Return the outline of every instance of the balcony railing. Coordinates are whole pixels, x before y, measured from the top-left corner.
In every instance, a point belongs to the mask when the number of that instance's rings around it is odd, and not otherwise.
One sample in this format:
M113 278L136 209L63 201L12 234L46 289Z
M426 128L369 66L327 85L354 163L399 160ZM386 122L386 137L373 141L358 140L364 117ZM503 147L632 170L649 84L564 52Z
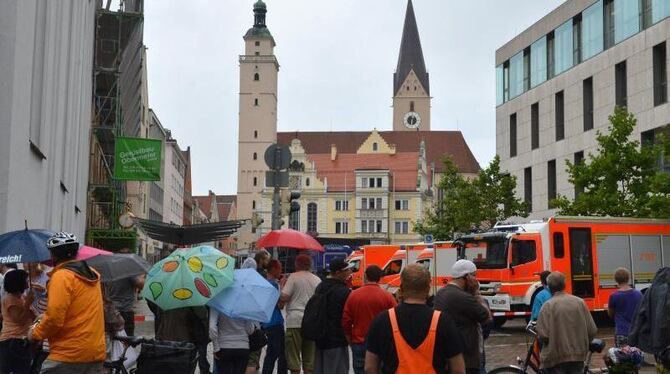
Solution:
M278 61L274 55L240 55L239 58L239 62L248 62L252 63L259 62L272 62L278 65Z

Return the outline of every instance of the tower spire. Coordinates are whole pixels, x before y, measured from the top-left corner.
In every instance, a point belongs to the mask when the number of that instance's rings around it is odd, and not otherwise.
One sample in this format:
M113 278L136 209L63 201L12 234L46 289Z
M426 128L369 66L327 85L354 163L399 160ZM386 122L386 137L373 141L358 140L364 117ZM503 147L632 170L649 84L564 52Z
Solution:
M429 77L425 65L417 24L413 7L412 0L408 0L406 13L397 67L394 76L394 94L395 96L412 69L414 71L427 94L430 94L429 89Z

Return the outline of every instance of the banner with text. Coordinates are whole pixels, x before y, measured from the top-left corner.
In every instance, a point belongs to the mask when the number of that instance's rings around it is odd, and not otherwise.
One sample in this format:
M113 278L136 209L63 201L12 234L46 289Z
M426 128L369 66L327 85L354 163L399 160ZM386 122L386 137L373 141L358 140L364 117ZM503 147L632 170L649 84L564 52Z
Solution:
M118 180L145 181L156 181L160 180L161 174L161 165L162 141L157 139L134 138L124 137L116 137L115 151L114 178Z

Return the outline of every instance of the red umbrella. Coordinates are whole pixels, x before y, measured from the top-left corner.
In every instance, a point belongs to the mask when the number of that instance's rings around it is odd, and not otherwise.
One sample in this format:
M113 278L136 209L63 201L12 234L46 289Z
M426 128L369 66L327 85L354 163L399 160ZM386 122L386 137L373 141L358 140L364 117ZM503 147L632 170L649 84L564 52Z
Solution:
M279 230L273 230L259 239L257 243L257 247L262 248L283 247L300 250L307 250L324 251L324 247L312 237L302 232L290 229L283 229Z
M86 260L95 256L100 255L112 255L113 253L111 252L96 248L87 246L84 246L80 247L76 257L77 260Z

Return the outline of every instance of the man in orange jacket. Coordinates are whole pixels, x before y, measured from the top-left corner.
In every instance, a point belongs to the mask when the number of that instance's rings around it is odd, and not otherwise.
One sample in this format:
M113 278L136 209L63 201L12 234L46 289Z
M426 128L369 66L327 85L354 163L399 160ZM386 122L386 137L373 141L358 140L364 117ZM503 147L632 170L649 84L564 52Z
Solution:
M101 372L106 355L105 342L103 305L99 274L82 261L75 260L79 245L75 236L67 233L57 233L47 241L47 246L51 252L55 267L50 274L50 280L47 286L48 303L46 311L31 329L27 338L38 341L49 340L50 354L42 366L41 373L57 374L61 373L92 374Z

